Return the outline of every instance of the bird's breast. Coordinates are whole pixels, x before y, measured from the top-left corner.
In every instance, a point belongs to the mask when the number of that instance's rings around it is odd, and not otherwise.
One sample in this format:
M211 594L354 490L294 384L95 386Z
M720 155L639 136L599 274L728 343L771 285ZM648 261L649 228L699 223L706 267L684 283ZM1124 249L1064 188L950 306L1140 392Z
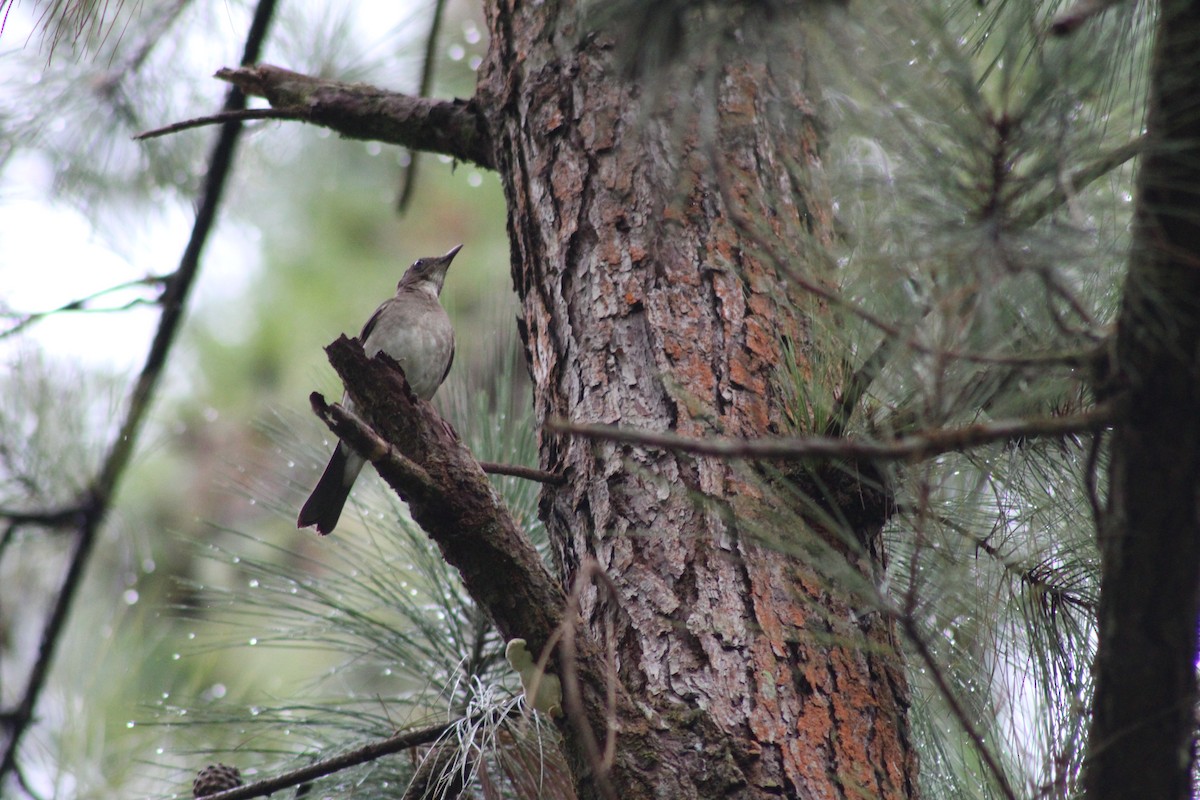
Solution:
M433 396L442 381L453 352L454 334L449 318L440 304L434 303L432 308L422 311L416 320L406 314L407 319L391 320L382 319L370 333L364 346L368 356L373 356L382 350L396 360L403 368L410 387L418 397L428 400Z

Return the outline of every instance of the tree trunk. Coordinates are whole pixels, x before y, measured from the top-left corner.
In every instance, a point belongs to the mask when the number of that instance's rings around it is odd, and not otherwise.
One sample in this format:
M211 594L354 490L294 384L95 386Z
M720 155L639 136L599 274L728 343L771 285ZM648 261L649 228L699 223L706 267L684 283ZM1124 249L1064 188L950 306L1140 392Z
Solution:
M831 210L822 189L818 129L805 80L801 32L787 31L791 52L772 48L770 62L741 51L719 66L709 94L698 80L687 93L651 91L621 77L606 37L584 35L571 3L488 3L492 43L476 98L487 116L508 204L514 280L524 308L523 324L539 419L610 423L693 435L763 436L783 431L784 410L776 379L785 351L803 352L808 331L801 305L778 270L780 262L819 278L820 265L807 262L804 242L828 240ZM582 634L616 651L619 685L635 702L616 719L617 755L609 779L622 800L646 797L908 798L916 795L916 762L908 736L906 682L889 621L857 608L848 592L786 552L799 532L781 529L780 498L746 469L725 461L542 433L541 466L567 475L566 486L546 488L541 503L568 589L591 558L612 582L610 590L592 579L582 595ZM877 537L885 515L883 503L871 509L837 509L861 523L860 537ZM580 795L594 797L598 789L581 773ZM567 746L579 755L578 732L566 726Z
M1108 505L1100 532L1102 576L1093 714L1085 784L1089 800L1136 797L1193 798L1196 687L1197 617L1200 607L1200 221L1200 2L1172 0L1161 4L1151 83L1146 148L1142 157L1129 274L1118 321L1114 377L1108 377L1107 391L1124 394L1129 404L1112 440Z

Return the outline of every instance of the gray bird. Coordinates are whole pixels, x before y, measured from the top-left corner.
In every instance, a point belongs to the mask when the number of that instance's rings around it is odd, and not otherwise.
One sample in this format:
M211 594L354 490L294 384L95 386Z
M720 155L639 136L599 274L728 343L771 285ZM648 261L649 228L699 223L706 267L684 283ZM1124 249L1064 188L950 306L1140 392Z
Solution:
M462 244L440 257L419 259L410 266L398 283L395 296L381 304L365 325L359 337L368 357L384 351L400 364L414 394L425 400L431 399L449 372L454 357L454 332L449 318L439 300L447 270ZM297 522L297 528L313 526L322 534L327 534L336 526L345 503L365 461L344 443L339 442L321 478L301 510ZM352 410L352 403L343 396L343 405Z

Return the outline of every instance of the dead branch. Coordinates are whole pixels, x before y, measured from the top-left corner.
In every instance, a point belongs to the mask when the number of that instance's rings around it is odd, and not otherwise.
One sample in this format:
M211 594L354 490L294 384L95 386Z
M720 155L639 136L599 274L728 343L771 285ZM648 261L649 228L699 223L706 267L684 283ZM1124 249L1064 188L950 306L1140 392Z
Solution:
M318 761L295 770L231 789L204 796L204 800L245 800L269 795L280 790L307 783L343 770L412 748L437 741L456 725L467 721L471 718L461 718L454 721L419 729L400 732L389 738L377 741L336 756Z
M530 467L493 462L481 461L479 465L485 473L515 477L545 484L558 486L565 484L565 478L561 475Z
M348 138L370 140L401 145L411 149L440 153L490 169L494 168L492 144L483 119L473 100L438 100L416 97L371 86L311 77L272 65L235 68L221 68L214 76L233 84L249 95L266 98L274 108L297 112L296 119L331 129Z
M381 476L408 503L414 520L431 536L450 564L457 568L470 595L489 613L505 639L523 638L539 651L559 625L567 597L550 574L529 539L501 503L485 474L456 434L427 403L413 397L398 365L385 354L368 359L359 343L344 336L326 348L332 365L341 377L362 418L335 406L325 406L318 394L313 397L314 407L337 436L373 463Z
M965 450L990 444L1095 432L1110 426L1118 417L1118 408L1109 402L1075 415L1032 418L983 423L953 428L939 428L903 436L891 441L876 441L820 436L745 439L722 437L698 439L665 432L656 432L606 425L583 425L560 420L551 420L546 423L548 430L578 435L593 439L654 447L681 452L732 458L780 460L816 459L857 459L895 461L917 461L945 453Z
M303 109L273 109L246 109L227 111L186 120L136 134L132 138L137 141L146 140L200 127L221 124L231 121L250 121L267 119L288 120L304 120Z

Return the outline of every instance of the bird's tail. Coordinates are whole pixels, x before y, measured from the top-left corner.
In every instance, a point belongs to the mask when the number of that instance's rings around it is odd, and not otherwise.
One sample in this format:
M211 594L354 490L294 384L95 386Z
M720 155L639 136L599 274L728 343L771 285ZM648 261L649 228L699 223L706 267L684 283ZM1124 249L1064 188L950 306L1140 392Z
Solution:
M297 528L303 528L315 525L319 533L323 535L333 530L337 523L353 485L364 463L362 459L352 452L343 444L339 443L335 448L327 466L319 481L300 511L297 521Z

